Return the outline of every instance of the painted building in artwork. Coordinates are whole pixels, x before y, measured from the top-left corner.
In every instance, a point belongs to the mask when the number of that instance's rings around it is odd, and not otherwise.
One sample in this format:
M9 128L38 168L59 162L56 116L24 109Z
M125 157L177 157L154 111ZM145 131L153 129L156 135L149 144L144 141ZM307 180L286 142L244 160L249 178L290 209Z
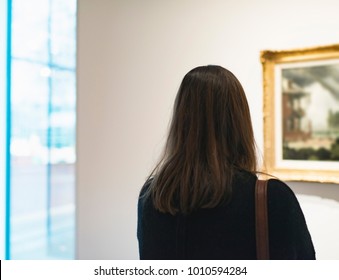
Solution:
M306 113L306 109L305 104L307 104L306 100L310 98L310 94L295 84L291 81L286 79L283 84L282 91L282 102L283 124L283 141L285 142L305 141L311 138L312 132L312 128L311 121L307 118Z

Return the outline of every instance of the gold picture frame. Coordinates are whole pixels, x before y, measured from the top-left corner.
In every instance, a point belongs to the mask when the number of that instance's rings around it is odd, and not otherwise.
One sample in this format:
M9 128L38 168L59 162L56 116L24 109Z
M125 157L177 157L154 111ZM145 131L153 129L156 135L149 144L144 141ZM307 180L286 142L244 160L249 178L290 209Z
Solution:
M260 56L263 69L263 86L264 96L263 105L264 127L264 156L263 171L286 181L307 181L339 183L339 45L334 45L292 50L282 50L278 51L270 50L261 51Z

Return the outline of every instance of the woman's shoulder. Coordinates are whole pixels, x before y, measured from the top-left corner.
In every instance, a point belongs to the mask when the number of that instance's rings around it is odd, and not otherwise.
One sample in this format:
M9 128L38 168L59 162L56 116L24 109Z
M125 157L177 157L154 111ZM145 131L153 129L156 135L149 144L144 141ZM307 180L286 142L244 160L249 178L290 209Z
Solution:
M153 180L148 178L144 184L141 188L139 193L138 202L138 209L139 215L141 215L145 207L148 208L152 204L150 198L150 189L152 181Z
M268 191L270 195L274 195L275 196L289 198L295 197L295 195L292 189L284 182L278 179L269 179L268 182Z
M282 181L277 178L268 178L267 181L267 193L269 201L278 201L286 203L286 201L290 201L293 203L298 203L296 196L292 189L291 189L286 182ZM247 191L249 190L254 191L255 184L258 179L258 174L254 174L249 172L242 171L237 173L235 177L236 183L240 186L243 191Z
M143 185L140 190L139 195L139 202L143 201L144 202L148 197L149 199L151 189L151 185L153 181L153 178L148 178Z
M269 179L268 182L268 189L267 194L268 198L268 202L271 208L284 209L289 209L289 211L293 211L299 209L300 209L300 205L295 194L292 189L288 186L288 184L278 179Z

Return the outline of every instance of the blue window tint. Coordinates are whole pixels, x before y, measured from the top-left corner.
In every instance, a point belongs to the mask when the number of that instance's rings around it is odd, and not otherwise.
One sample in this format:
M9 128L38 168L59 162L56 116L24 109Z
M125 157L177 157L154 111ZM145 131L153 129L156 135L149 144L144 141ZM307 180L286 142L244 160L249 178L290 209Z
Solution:
M10 214L9 259L74 259L75 213L75 167L76 154L75 150L76 100L75 58L76 50L76 0L12 0L12 16L11 81L10 103L11 119L10 154L10 198L8 202L10 206Z
M10 13L7 12L10 10L10 2L6 0L0 0L0 79L0 259L7 259L9 254L9 229L10 231L9 222L9 204L6 202L9 201L9 167L9 130L10 126L9 101L9 84L10 62L9 64L10 57L9 53L10 49Z

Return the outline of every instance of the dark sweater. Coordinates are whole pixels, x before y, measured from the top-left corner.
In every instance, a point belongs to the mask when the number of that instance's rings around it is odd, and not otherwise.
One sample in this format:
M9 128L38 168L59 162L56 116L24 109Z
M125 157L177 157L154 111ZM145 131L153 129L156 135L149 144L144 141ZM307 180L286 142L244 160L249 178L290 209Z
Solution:
M139 244L140 259L190 259L222 259L247 260L256 259L254 199L254 192L256 176L241 171L233 180L232 193L232 200L227 204L211 209L200 209L187 216L179 214L175 215L164 214L154 209L151 198L139 198L138 207L138 228L137 233ZM270 259L315 259L315 253L312 241L300 206L292 190L284 183L278 180L270 179L268 185L268 206ZM150 182L146 182L141 195L148 187Z

